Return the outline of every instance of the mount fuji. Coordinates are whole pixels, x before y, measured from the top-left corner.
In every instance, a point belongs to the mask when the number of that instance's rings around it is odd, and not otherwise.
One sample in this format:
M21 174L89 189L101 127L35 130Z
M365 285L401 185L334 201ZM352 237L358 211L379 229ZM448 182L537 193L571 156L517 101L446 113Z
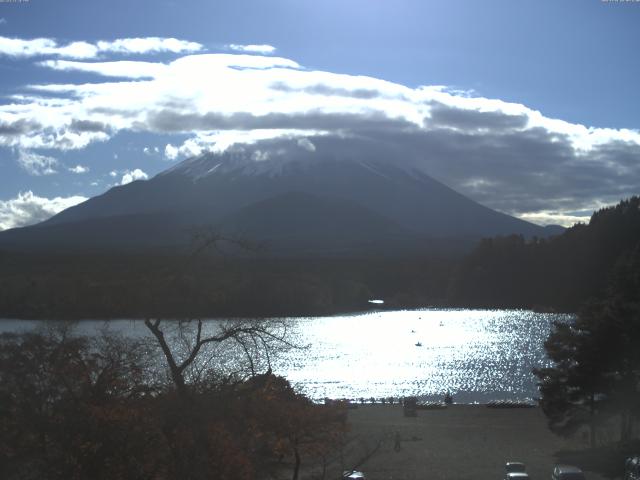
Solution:
M205 153L188 159L148 180L114 187L37 225L0 232L0 248L7 250L43 250L66 251L91 250L144 250L188 247L195 227L203 227L263 244L269 255L324 255L393 254L421 251L475 240L488 236L515 234L543 237L558 233L560 228L541 227L490 209L460 194L429 176L418 164L399 160L394 152L372 142L319 137L312 139L267 141L229 148L223 153Z

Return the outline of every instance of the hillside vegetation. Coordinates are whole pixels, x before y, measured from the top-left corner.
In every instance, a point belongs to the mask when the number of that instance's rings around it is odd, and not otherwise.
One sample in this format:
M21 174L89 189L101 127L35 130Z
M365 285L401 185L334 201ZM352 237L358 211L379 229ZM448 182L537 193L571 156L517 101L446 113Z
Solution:
M640 247L640 197L633 197L614 206L602 209L594 213L589 223L576 225L560 235L547 240L535 238L527 242L522 236L499 237L483 240L472 253L463 260L452 279L449 300L451 304L474 307L504 307L549 308L567 311L576 311L579 306L588 299L602 296L615 270L625 264L633 251Z
M640 248L640 197L634 197L595 213L588 224L579 224L550 239L537 238L527 239L519 235L483 239L468 256L443 256L427 249L420 256L388 257L365 254L359 257L321 258L273 258L204 254L195 259L185 254L135 253L102 253L62 254L0 252L0 318L143 318L147 316L180 317L322 315L367 309L371 298L384 298L386 308L451 307L491 308L527 308L575 312L587 300L601 296L615 271L625 264L634 250Z

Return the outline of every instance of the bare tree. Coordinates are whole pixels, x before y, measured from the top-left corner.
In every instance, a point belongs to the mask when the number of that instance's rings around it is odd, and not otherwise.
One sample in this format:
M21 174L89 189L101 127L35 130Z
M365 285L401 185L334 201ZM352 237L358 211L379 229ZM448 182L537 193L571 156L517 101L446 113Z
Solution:
M271 356L280 349L295 347L288 339L288 329L285 321L281 319L240 319L206 322L201 318L175 321L170 321L159 318L146 318L144 323L155 338L166 360L171 379L179 394L185 396L188 392L186 375L188 371L217 362L213 369L220 369L222 360L220 353L208 347L223 346L228 348L237 347L248 365L249 374L255 377L260 366L266 365L269 374L271 370ZM244 239L222 235L208 229L200 229L192 232L194 248L182 266L173 277L173 281L177 284L201 258L212 253L220 258L229 255L229 251L253 252L263 249L260 245L252 243ZM172 340L168 334L170 329L176 329L177 333ZM183 347L180 353L175 336L180 339ZM194 289L193 295L201 294Z
M287 338L287 325L283 320L245 319L239 319L213 324L211 328L207 329L202 319L197 319L177 322L176 327L182 336L188 335L195 328L192 334L192 341L186 343L186 350L182 355L174 349L163 328L163 320L146 318L144 322L146 326L155 337L167 363L172 382L180 395L188 395L188 390L185 376L188 369L197 365L198 358L209 345L220 345L224 344L237 346L243 354L248 364L251 376L257 374L257 363L266 364L269 372L271 371L271 355L279 349L294 346ZM210 356L207 360L211 362Z

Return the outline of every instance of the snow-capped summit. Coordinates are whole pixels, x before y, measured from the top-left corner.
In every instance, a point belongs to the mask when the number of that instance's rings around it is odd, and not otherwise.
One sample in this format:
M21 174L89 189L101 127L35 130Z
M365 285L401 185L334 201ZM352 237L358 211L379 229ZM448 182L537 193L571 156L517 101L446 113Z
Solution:
M219 153L206 151L199 155L187 159L158 175L183 175L196 181L215 173L223 173L228 174L233 172L237 175L258 175L275 176L282 175L288 167L294 164L303 165L311 165L323 158L322 154L316 154L316 147L308 138L284 140L264 141L251 145L240 145L232 146L223 152Z

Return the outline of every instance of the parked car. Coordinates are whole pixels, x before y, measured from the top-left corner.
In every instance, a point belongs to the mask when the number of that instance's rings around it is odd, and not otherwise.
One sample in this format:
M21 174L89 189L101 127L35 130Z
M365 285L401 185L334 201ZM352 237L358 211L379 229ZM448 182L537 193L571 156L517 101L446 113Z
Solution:
M505 470L508 475L508 473L517 472L526 472L526 468L524 463L520 462L516 462L510 461L505 464Z
M556 465L553 471L551 478L553 480L585 480L584 474L580 468L574 466L566 465Z
M528 480L530 479L529 475L525 472L508 472L505 477L505 480Z
M627 458L625 462L625 469L624 480L640 480L640 455L634 455L634 456Z
M359 471L352 470L348 470L343 472L343 479L346 480L366 480L365 474Z

